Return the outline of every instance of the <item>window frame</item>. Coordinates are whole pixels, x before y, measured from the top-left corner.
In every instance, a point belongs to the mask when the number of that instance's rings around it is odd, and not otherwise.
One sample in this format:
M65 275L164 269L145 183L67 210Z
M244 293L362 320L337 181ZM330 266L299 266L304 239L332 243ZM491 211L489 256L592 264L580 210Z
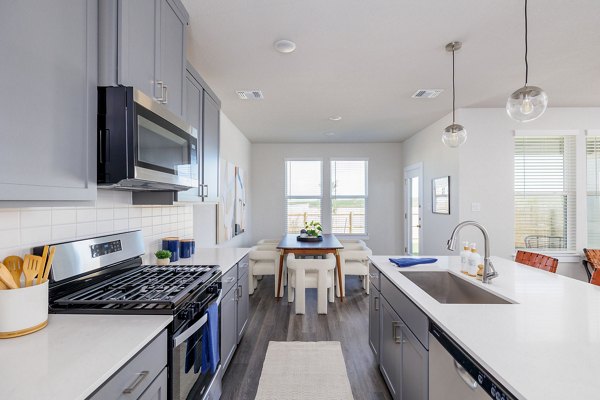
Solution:
M369 158L365 157L331 157L329 160L329 218L329 227L333 234L333 201L337 199L351 199L364 198L364 211L365 229L364 233L334 233L336 237L361 238L368 238L369 227L368 222L368 205L369 181L368 177L369 165ZM360 161L364 162L365 174L365 195L333 195L332 164L337 161Z
M549 129L547 130L513 130L513 216L516 216L516 208L515 201L516 193L514 185L515 166L514 155L515 138L519 136L574 136L575 156L574 155L575 163L574 167L575 175L575 214L574 218L575 224L575 242L574 250L565 249L556 251L550 250L544 250L544 254L558 258L560 262L580 262L580 255L587 242L587 176L586 153L586 139L590 131L596 132L600 137L600 130L556 129ZM517 226L513 226L513 237ZM515 248L515 252L521 249Z
M320 199L320 209L321 219L323 219L324 213L324 200L325 196L324 191L324 162L323 158L317 157L293 157L284 159L284 189L283 193L284 199L284 234L288 234L288 200L292 199L296 199L300 200L305 199ZM288 162L292 162L295 161L320 161L320 197L312 196L290 196L287 194L288 182L288 177L287 168Z

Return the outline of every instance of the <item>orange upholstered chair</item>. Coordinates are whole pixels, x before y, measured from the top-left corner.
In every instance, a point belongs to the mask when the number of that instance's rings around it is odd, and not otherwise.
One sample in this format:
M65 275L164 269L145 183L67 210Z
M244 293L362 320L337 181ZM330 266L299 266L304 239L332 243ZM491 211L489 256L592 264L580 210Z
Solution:
M558 259L537 253L530 252L524 251L517 251L515 259L516 262L530 266L550 272L555 273L557 269L558 265Z
M600 286L600 269L596 268L598 269L595 269L591 276L590 283L596 285Z
M600 267L600 250L596 249L587 249L583 249L586 259L583 263L590 282L595 284L600 285L600 272L598 272ZM595 275L596 283L592 282L594 279ZM587 266L591 266L591 272L589 267Z

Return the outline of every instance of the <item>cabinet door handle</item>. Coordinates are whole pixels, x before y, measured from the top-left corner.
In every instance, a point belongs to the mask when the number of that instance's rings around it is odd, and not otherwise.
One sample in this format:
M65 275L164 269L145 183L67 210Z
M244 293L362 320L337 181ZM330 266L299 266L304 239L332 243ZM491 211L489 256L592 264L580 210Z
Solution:
M393 321L392 324L393 338L394 342L398 344L402 343L402 341L401 336L398 336L398 330L397 328L401 327L401 323L397 321Z
M476 390L478 386L477 382L473 379L463 367L456 360L452 360L454 361L455 370L456 368L457 373L468 387L472 390Z
M168 87L165 83L163 86L164 91L163 100L163 104L167 104L168 102Z
M124 389L123 392L124 394L128 394L132 393L141 382L148 376L149 372L150 371L143 371L139 373L138 372L137 376L130 386Z
M202 194L203 197L208 197L208 185L203 185L203 189Z
M238 298L242 299L240 298L242 298L243 289L241 285L238 285L239 291Z
M160 95L162 97L156 97L156 100L160 103L162 103L164 99L164 82L162 81L156 81L156 85L159 87Z
M379 311L380 307L379 302L379 297L375 297L374 300L374 307L375 311Z

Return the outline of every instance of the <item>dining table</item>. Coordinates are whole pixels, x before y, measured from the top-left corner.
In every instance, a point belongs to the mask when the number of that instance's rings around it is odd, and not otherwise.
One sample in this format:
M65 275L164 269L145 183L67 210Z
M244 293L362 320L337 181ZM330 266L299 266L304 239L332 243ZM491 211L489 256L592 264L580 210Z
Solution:
M340 255L339 251L344 248L340 241L332 234L323 234L320 241L300 241L297 234L285 234L276 248L280 251L279 273L277 291L277 299L280 299L281 284L283 272L283 265L285 256L290 253L301 255L309 255L311 256L327 254L334 254L336 259L336 266L338 279L338 283L340 290L340 299L343 303L345 294L343 290Z

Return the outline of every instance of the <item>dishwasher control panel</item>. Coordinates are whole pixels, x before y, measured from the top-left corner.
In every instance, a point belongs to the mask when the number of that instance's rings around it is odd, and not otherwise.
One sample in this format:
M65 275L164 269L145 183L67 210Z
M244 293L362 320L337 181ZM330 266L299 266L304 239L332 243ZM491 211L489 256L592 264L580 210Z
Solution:
M450 338L446 334L446 333L434 324L431 324L430 332L448 352L461 367L476 381L480 388L484 390L492 399L499 400L515 400L516 398L502 385L494 378L490 375L481 367Z

